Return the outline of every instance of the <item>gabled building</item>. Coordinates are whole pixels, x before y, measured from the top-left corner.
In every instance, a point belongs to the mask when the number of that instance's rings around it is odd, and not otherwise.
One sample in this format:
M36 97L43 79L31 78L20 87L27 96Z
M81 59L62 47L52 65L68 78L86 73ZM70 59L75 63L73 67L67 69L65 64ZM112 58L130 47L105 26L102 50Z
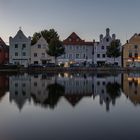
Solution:
M9 60L7 59L9 59L8 54L9 56L8 52L8 50L9 52L8 47L2 39L1 37L0 39L0 65L8 63Z
M123 66L126 67L140 67L140 34L134 34L130 39L130 41L129 39L125 45L123 45Z
M48 63L49 62L54 63L55 62L54 57L49 56L47 53L48 48L48 44L44 38L42 36L38 41L37 43L32 46L31 47L31 64L37 64L44 65Z
M14 38L10 37L9 40L10 47L9 48L9 62L13 64L22 65L25 67L26 67L30 64L31 58L31 37L29 37L27 38L21 30L19 30Z
M110 46L111 42L115 40L117 40L119 39L116 39L116 35L114 34L113 33L111 37L110 33L110 29L108 27L106 30L106 34L104 37L102 33L100 36L100 41L97 43L96 44L94 48L94 64L100 66L102 66L106 64L114 64L114 63L119 66L122 66L122 63L121 56L117 58L116 57L114 62L114 58L111 58L107 57L107 47ZM121 47L121 42L120 45L120 51L122 50Z
M63 41L63 44L65 48L65 54L59 57L58 59L58 63L63 63L67 65L75 63L80 63L80 64L84 63L85 65L87 64L91 64L93 63L93 59L94 43L96 42L86 42L86 41L81 39L74 31L68 38Z

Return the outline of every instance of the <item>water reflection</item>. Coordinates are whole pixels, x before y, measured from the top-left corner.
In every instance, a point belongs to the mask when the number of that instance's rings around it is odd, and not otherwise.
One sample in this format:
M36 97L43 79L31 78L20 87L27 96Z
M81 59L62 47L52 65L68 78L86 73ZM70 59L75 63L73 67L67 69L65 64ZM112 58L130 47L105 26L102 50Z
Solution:
M124 77L123 84L123 89L126 96L134 105L139 105L140 103L140 91L139 93L140 89L140 74L138 73L131 73L127 75L126 74L122 77Z
M58 104L61 100L62 98L66 100L72 107L76 107L81 100L87 97L94 100L99 99L98 103L102 106L106 108L106 112L110 110L110 105L115 106L116 104L116 100L119 100L122 96L123 93L127 98L129 100L135 105L138 105L140 102L140 95L139 91L140 87L140 74L119 74L115 75L101 74L72 74L65 73L56 75L44 74L33 74L27 75L29 74L11 75L9 76L5 75L1 75L0 78L0 99L1 101L8 91L9 91L9 99L10 103L15 103L19 110L22 110L27 101L29 103L35 103L33 104L44 108L49 108L54 109Z

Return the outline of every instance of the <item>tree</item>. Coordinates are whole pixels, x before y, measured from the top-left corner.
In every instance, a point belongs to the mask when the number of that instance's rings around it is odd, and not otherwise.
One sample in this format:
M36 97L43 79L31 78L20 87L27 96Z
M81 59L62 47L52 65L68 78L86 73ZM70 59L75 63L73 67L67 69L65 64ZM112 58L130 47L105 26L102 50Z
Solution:
M107 47L107 54L106 52L107 56L107 57L112 58L114 58L114 64L115 62L115 58L119 57L121 55L120 48L120 41L118 40L113 40L110 45L110 46Z
M109 95L110 95L111 99L115 99L121 95L121 91L120 90L121 86L116 82L112 83L109 82L106 86L106 90Z
M55 38L53 39L52 39L48 47L50 49L47 50L47 54L54 57L55 59L55 63L56 65L56 61L57 57L58 57L65 53L65 49L62 42L59 40Z
M38 41L41 36L43 36L46 40L49 45L51 41L53 38L54 40L54 38L59 40L59 36L57 32L58 31L53 30L55 29L46 30L46 29L39 32L34 33L33 36L31 43L33 45Z

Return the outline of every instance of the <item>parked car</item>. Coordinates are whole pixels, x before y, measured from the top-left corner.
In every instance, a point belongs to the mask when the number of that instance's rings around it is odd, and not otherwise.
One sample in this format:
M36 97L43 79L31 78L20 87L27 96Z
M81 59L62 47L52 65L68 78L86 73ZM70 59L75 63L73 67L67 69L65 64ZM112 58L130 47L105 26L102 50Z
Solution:
M55 63L48 63L44 65L42 66L44 67L56 67Z

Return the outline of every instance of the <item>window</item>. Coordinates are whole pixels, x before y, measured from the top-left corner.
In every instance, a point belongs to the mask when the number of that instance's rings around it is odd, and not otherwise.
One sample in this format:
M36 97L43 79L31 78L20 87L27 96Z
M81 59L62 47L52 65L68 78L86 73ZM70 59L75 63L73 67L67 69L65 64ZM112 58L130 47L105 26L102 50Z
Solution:
M133 47L136 49L139 47L136 45Z
M98 87L100 84L99 80L97 83Z
M130 59L132 56L132 52L130 52L129 55Z
M34 53L34 57L37 57L37 53Z
M135 57L137 58L138 57L138 53L135 53Z
M100 54L97 54L97 58L100 58Z
M34 86L37 87L37 82L34 82Z
M69 54L69 59L72 59L72 54Z
M105 82L101 83L104 85L105 85Z
M104 54L102 56L104 59L106 55Z
M86 58L86 54L83 54L83 58Z
M78 51L79 47L79 46L76 47Z
M42 56L45 57L45 53L42 53Z
M15 44L15 48L17 49L18 48L18 44Z
M34 64L38 64L38 61L34 61Z
M26 44L23 44L22 47L22 49L25 49L26 48Z
M15 83L15 87L18 87L18 83Z
M23 52L22 55L25 56L26 56L26 52Z
M109 42L109 38L108 39L107 37L106 42Z
M15 56L18 56L18 54L19 53L15 52Z
M38 48L41 48L41 46L42 45L38 44Z
M23 82L22 87L26 87L26 84L24 83Z
M76 54L76 57L77 59L80 58L80 54Z
M72 46L69 46L70 50L72 50Z
M102 46L102 50L106 49L104 48L106 47Z
M83 46L83 50L85 50L85 48L87 47Z

